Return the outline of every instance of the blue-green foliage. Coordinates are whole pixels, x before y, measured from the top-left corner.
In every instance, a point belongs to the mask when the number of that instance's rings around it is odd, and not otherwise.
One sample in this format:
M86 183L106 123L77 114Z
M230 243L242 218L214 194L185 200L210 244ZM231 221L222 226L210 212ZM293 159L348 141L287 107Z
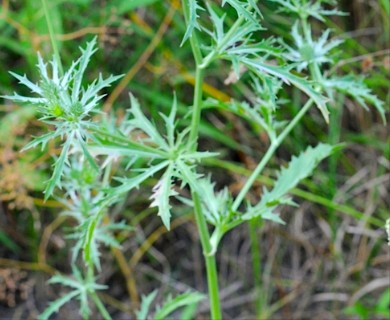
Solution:
M23 148L26 150L41 145L42 149L51 140L61 139L66 141L62 143L62 152L54 164L54 171L46 186L45 193L45 200L51 196L56 186L61 187L61 179L64 170L65 164L69 162L69 154L79 149L94 169L99 170L85 143L92 139L90 129L95 126L90 120L91 115L96 112L97 105L104 96L98 94L102 89L109 86L122 76L113 76L103 79L101 75L84 89L83 84L83 79L88 63L96 49L96 38L88 43L85 49L81 49L81 57L73 63L64 75L60 74L58 63L54 57L50 62L50 70L39 54L38 57L38 68L40 79L39 83L35 84L26 77L10 72L22 84L29 88L37 97L22 96L16 93L11 96L3 97L17 102L36 105L40 114L40 120L54 126L54 130L44 135L35 138Z

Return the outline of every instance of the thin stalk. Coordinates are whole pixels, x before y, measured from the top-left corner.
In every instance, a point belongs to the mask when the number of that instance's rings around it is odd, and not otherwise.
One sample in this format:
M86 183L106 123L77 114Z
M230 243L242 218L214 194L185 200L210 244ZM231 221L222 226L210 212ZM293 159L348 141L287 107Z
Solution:
M218 275L217 271L215 255L211 253L212 249L210 241L210 236L208 230L206 221L202 211L201 204L199 196L196 192L192 192L192 196L194 204L195 219L197 224L206 264L207 274L208 289L209 293L210 304L211 318L217 320L222 318L220 302L219 296Z
M197 142L199 131L199 127L201 114L202 100L203 90L202 89L204 77L204 70L198 66L202 63L203 58L200 49L199 41L195 29L190 38L190 42L192 51L196 65L195 84L193 102L193 110L191 124L191 129L189 137L188 144L189 149L195 151L197 148ZM189 19L189 0L182 0L182 4L184 16L187 24Z
M98 309L103 318L103 319L108 320L112 320L111 316L110 315L102 302L95 291L94 291L90 293L90 294Z
M289 124L276 139L271 140L272 142L266 153L256 168L243 187L233 203L232 210L235 211L239 208L246 195L259 175L263 170L277 149L286 137L297 124L314 102L311 98L296 115ZM261 314L263 305L261 289L261 277L260 279L261 271L260 248L258 241L256 230L257 228L256 221L251 221L249 224L251 245L253 272L257 296L255 305L256 309L256 313L258 316ZM313 63L310 66L311 73L318 82L322 81L321 74L318 65ZM310 36L310 29L303 22L303 27L306 38ZM234 223L227 227L228 230L235 226Z
M307 111L313 105L313 101L311 98L303 107L284 130L272 143L262 159L239 193L233 204L233 211L236 211L239 207L247 193L277 149L286 137L296 125ZM261 314L263 305L261 289L261 261L260 248L257 237L258 220L249 221L252 263L256 294L256 299L255 303L256 313L259 317Z
M263 303L261 292L262 285L261 280L261 275L262 271L261 266L261 249L259 243L258 237L257 230L261 221L260 219L254 219L249 222L249 233L251 245L252 267L253 272L254 284L256 295L256 299L255 303L256 313L258 315L260 314L262 309Z
M188 142L189 149L195 151L197 148L197 143L199 132L199 128L201 116L202 102L202 97L203 93L202 90L204 75L204 69L197 67L196 69L195 84L192 116L191 125L191 129Z
M235 211L237 210L244 199L249 190L259 175L265 167L273 155L276 150L291 131L298 123L303 116L310 108L313 104L314 101L310 98L298 113L292 120L288 125L269 147L266 153L257 166L251 175L248 179L233 203L232 210Z
M88 258L90 259L86 261L87 267L87 279L90 281L92 281L94 277L94 263L92 259L93 258Z
M194 190L192 193L192 197L194 204L194 209L197 226L201 241L206 265L208 288L209 294L211 315L212 319L222 319L221 309L219 296L218 279L215 254L211 254L212 249L206 220L203 214L199 196ZM188 145L190 149L195 151L197 148L197 143L201 111L202 95L203 73L203 69L197 68L196 73L196 78L194 96L193 112L191 124L191 128Z
M49 33L52 46L54 54L54 56L57 62L59 69L59 70L61 77L64 73L62 64L56 39L55 38L54 30L50 14L48 8L47 1L45 0L41 0L45 15Z
M109 163L106 167L104 171L103 179L102 180L102 184L104 188L109 187L110 176L111 174L112 166L112 162L109 162Z
M345 97L343 94L338 95L336 102L338 102L330 114L330 119L328 139L330 145L335 145L340 142L342 114ZM328 160L329 165L328 174L328 182L329 196L333 199L336 193L337 183L337 177L338 163L340 159L340 155L337 153L330 156ZM331 227L333 240L336 236L337 226L337 218L335 210L329 210L329 223Z
M212 248L206 220L202 210L200 196L194 191L192 191L192 197L194 204L194 211L197 228L199 233L205 261L207 273L207 278L210 306L211 318L216 320L218 319L222 319L222 315L220 303L218 283L218 277L215 254L211 254ZM203 91L202 90L204 78L204 68L200 68L199 66L203 59L196 32L194 32L190 38L191 46L196 66L195 84L193 102L193 108L191 126L188 143L189 150L196 151L199 132L199 128L201 113ZM189 4L188 0L182 0L182 4L185 18L188 25L188 12Z

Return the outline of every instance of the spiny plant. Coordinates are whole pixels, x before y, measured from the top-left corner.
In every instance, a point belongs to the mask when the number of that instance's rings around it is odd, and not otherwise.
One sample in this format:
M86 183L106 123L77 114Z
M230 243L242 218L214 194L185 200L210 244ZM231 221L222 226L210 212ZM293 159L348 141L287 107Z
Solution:
M265 38L258 40L264 30L262 23L264 17L255 0L224 0L220 2L189 0L182 0L182 8L187 27L181 45L190 43L195 63L195 81L190 126L183 128L178 125L176 97L168 115L161 114L164 128L160 129L143 112L137 99L130 94L130 108L122 120L111 118L97 110L103 95L98 94L121 76L100 77L87 86L83 86L83 77L89 61L96 50L96 37L81 50L81 55L64 74L57 54L47 65L38 54L39 83L34 83L25 76L10 73L34 93L34 98L16 94L4 97L17 102L36 105L41 116L40 120L49 125L49 132L32 140L24 149L40 146L44 148L49 141L60 144L61 152L54 162L52 175L46 185L45 200L54 195L56 188L64 190L55 194L66 206L65 214L74 217L78 224L68 236L76 240L72 261L73 278L57 275L50 281L72 288L70 292L52 303L41 315L40 319L47 319L63 305L74 298L80 300L80 313L84 319L91 317L90 300L95 304L104 319L111 318L96 292L106 287L95 282L101 269L99 249L102 245L121 246L112 235L112 231L128 229L125 223L111 221L108 208L153 176L160 176L151 192L149 205L157 208L157 213L169 231L173 197L193 208L206 265L211 319L222 319L216 257L220 241L226 233L247 221L256 228L259 220L270 220L277 223L284 223L277 212L281 205L297 205L287 194L314 171L319 162L340 147L321 143L314 147L310 146L280 169L272 188L263 188L263 195L255 204L246 199L255 181L291 131L314 105L318 108L327 123L329 118L328 105L338 91L352 96L364 107L372 104L385 120L383 104L364 84L362 80L351 75L340 77L327 72L327 66L333 63L333 53L341 41L329 38L331 31L326 29L319 37L313 35L310 25L311 18L323 21L327 15L344 14L336 10L324 10L322 4L334 4L332 0L268 0L277 4L281 14L287 14L295 20L291 33L291 39ZM216 152L198 151L198 140L202 109L205 105L232 112L260 128L269 136L270 146L237 195L233 196L226 187L217 192L211 174L199 173L203 158L219 156ZM224 102L204 98L202 89L205 75L210 66L220 61L229 61L238 80L250 82L255 98L252 102L236 100ZM283 92L289 84L306 94L308 100L290 120L278 120L278 110L283 107ZM154 318L162 318L180 306L197 304L203 296L196 293L187 293L167 302L162 308L156 311ZM146 318L149 307L155 297L154 293L144 299L138 318ZM114 178L115 184L110 179L113 172L113 162L120 160L126 174ZM233 13L234 23L227 23L227 11ZM190 197L185 198L178 189L188 189ZM256 284L260 298L260 281L257 277ZM257 313L263 315L267 313L258 308Z

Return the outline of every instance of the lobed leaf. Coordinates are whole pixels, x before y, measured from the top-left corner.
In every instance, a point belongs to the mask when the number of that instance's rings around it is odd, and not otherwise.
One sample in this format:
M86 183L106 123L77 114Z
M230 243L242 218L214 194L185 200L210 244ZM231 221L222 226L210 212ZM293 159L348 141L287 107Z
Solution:
M41 105L47 103L47 99L43 98L29 97L22 96L18 94L15 91L14 95L9 95L1 96L2 98L7 99L18 102L26 103L30 103L36 105Z
M293 156L291 161L289 163L287 168L282 168L275 184L271 193L274 199L276 199L281 197L294 187L303 179L309 176L316 167L320 161L329 156L337 147L326 144L321 143L313 148L309 147L302 153L297 157Z
M384 123L386 124L386 112L384 108L384 102L379 99L376 95L372 94L370 89L364 84L363 79L350 75L340 77L333 77L329 79L323 79L322 84L330 96L333 97L332 90L336 90L352 97L361 105L367 110L369 109L366 103L372 104L376 108L380 115Z
M38 137L36 137L21 149L22 152L32 148L34 148L39 145L43 146L41 147L42 151L43 149L48 142L53 139L57 136L56 132L50 132L48 133L47 133Z
M38 316L38 320L48 320L52 314L58 312L61 307L74 298L79 295L79 291L73 291L69 293L68 293L56 300L51 302L47 308L45 309L43 313Z
M189 0L188 3L189 7L188 8L188 15L187 28L184 36L180 45L181 46L191 37L193 32L194 32L194 28L199 30L201 29L199 24L198 21L199 16L197 12L199 11L197 10L205 10L198 4L198 0Z
M297 157L294 156L290 162L287 168L282 168L271 192L264 188L264 192L260 202L254 207L248 205L248 210L242 217L242 219L247 220L259 217L281 223L284 223L274 211L279 204L285 204L294 205L294 203L286 197L287 193L296 186L302 180L312 174L313 171L319 162L335 151L337 147L325 144L319 144L314 148L310 147L304 152Z
M123 75L119 75L115 76L111 75L108 78L104 79L100 73L98 79L92 82L83 93L80 101L84 108L83 107L85 115L92 110L96 105L105 95L97 95L103 88L110 87L112 83L123 77Z
M301 19L306 19L311 16L319 20L324 22L325 20L324 16L337 15L347 15L346 13L336 10L337 9L329 10L323 9L322 4L323 2L327 4L332 4L335 2L331 0L319 0L315 1L297 0L268 0L273 2L280 3L280 12L294 13L300 16Z
M198 184L199 179L203 176L201 174L197 174L193 169L193 165L189 165L187 164L182 160L178 159L175 163L177 168L179 172L180 177L182 181L182 187L187 184L192 188L190 189L200 194L204 193L203 192L202 187Z
M210 4L206 1L206 5L210 15L210 18L213 24L214 29L214 33L209 32L210 34L214 39L217 44L221 42L225 34L224 31L224 20L226 16L225 12L220 18L218 15L212 8Z
M162 113L160 113L160 115L163 119L165 124L165 129L167 134L166 138L169 146L170 148L174 148L175 144L175 130L176 124L175 122L177 110L177 102L176 95L175 95L169 116L167 116Z
M150 307L153 301L156 297L158 292L159 291L155 290L146 296L143 296L142 299L140 308L141 309L136 312L136 316L137 320L143 320L148 319L148 315Z
M44 196L45 201L51 196L53 192L55 187L58 186L60 187L60 182L62 174L63 174L65 163L67 160L68 153L73 140L69 137L63 145L63 148L59 157L54 164L54 169L53 173L46 186L44 193L45 193L45 198Z
M177 192L173 190L172 185L172 178L174 174L174 164L170 163L162 177L158 182L153 189L153 195L149 198L153 200L150 206L153 207L158 207L158 213L167 229L170 230L170 220L171 214L170 212L171 206L169 202L169 197L177 195Z
M72 100L73 102L78 101L81 87L82 87L82 80L84 73L91 58L91 56L98 50L95 48L97 37L95 36L92 41L88 42L86 47L85 49L81 48L80 49L82 53L81 57L77 60L76 65L77 63L78 67L75 71L74 75L72 95Z
M156 150L150 147L141 144L133 143L130 140L127 145L121 144L114 142L110 141L100 145L98 144L94 144L89 147L89 150L95 155L106 155L114 157L125 156L129 156L133 158L136 157L144 158L157 159L166 158Z
M215 183L211 182L211 178L210 176L206 178L198 179L197 183L199 187L197 188L203 192L200 195L203 207L203 212L206 216L207 220L215 226L223 224L228 217L229 212L232 203L232 199L226 187L218 192L214 192Z
M131 107L130 111L134 118L131 122L135 127L145 132L150 138L150 139L160 147L166 150L170 148L164 139L160 134L156 128L148 118L142 113L138 100L130 93Z
M245 19L257 24L258 23L255 16L251 13L250 8L250 6L257 10L255 10L256 13L260 13L260 12L253 0L249 1L250 4L248 4L248 1L230 0L223 0L222 3L222 7L227 3L236 10L238 17L242 16L246 18Z
M58 274L56 275L54 275L48 282L48 283L53 284L55 283L70 287L74 289L81 289L83 284L78 281L69 277Z
M115 179L123 184L119 187L111 188L106 192L115 196L128 192L134 188L138 188L140 184L153 175L164 168L165 167L169 165L169 161L164 161L162 162L146 169L141 173L137 174L135 177L129 178L117 178Z
M42 89L37 85L31 82L26 76L27 75L21 76L11 71L8 72L14 77L19 80L19 83L23 84L32 90L32 92L36 93L40 95L42 94Z
M307 94L314 101L318 108L321 112L324 118L327 123L329 122L329 112L326 105L327 99L319 93L313 89L312 84L308 81L303 78L296 76L289 72L287 68L278 66L274 66L267 64L263 62L258 59L243 58L242 61L247 67L255 71L256 74L260 77L262 77L262 73L264 72L280 79L287 84L291 83L299 89Z

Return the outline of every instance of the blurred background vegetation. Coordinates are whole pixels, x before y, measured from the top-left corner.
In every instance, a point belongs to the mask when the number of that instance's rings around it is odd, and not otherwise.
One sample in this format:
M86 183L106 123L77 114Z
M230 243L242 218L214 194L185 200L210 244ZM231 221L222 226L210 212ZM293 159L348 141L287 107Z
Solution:
M258 233L263 270L264 308L271 319L385 319L389 317L390 290L389 249L383 224L389 216L390 200L390 142L389 127L384 125L376 111L367 112L345 96L339 94L331 108L330 126L325 124L315 109L304 119L279 151L270 168L259 180L252 193L254 198L260 197L262 185L269 183L275 168L303 149L320 141L331 143L346 142L345 149L322 164L313 179L294 191L294 200L301 204L299 209L285 209L281 214L287 226L265 223ZM88 77L90 81L98 74L126 74L122 81L110 88L103 109L120 117L129 106L128 94L130 90L139 99L144 110L158 122L158 112L167 112L176 92L180 114L184 116L187 112L193 88L193 66L191 50L187 45L179 47L185 28L180 9L180 1L58 0L49 2L63 62L66 67L80 54L78 47L97 34L100 49L91 61ZM72 227L72 220L59 215L63 206L56 200L43 201L43 184L49 177L52 159L59 151L51 144L43 150L18 151L29 141L30 137L46 130L35 118L35 110L29 106L19 106L0 99L0 319L34 319L50 300L58 296L64 289L46 285L46 280L56 272L69 273L71 241L66 240L66 228ZM115 235L123 245L123 250L104 250L100 281L110 285L102 297L116 319L130 319L142 296L160 287L160 296L189 289L206 290L201 250L190 212L178 210L172 224L173 231L167 233L154 209L149 208L148 192L142 189L111 210L111 216L125 220L135 228ZM389 107L390 97L390 6L388 0L337 0L339 8L350 15L328 19L325 24L334 30L334 35L345 40L332 71L341 75L353 72L364 77L367 84ZM24 0L3 0L0 9L0 96L23 90L9 74L8 70L34 78L37 50L47 59L52 53L45 19L40 1ZM233 194L239 191L243 181L266 149L268 142L261 129L251 127L234 115L212 110L204 112L199 148L219 151L223 156L204 164L222 186L227 185ZM225 238L218 258L224 319L250 319L255 312L250 244L247 227L243 225ZM219 63L206 75L205 97L226 101L231 98L250 99L245 82L235 85L223 84L230 72L229 66ZM265 17L265 32L290 39L291 19L276 12L275 4L260 0L260 7ZM281 119L289 119L300 107L305 98L296 90L292 89L284 95L289 101L279 111ZM77 307L70 305L61 310L57 319L79 319ZM207 305L200 304L196 319L206 319ZM325 29L323 24L314 23L315 32Z

